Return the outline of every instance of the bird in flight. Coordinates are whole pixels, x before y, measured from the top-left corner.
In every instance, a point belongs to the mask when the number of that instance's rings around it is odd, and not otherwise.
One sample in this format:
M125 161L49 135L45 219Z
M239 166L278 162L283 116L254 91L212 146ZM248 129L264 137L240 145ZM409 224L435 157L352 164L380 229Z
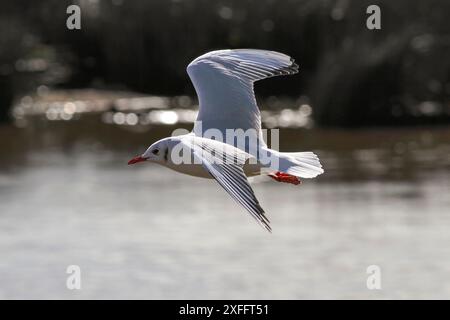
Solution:
M199 111L192 133L164 138L152 144L142 155L135 157L128 162L129 165L147 161L160 164L181 173L199 177L215 179L227 192L255 218L257 222L270 232L271 228L268 220L247 179L248 176L267 174L276 181L290 183L296 185L300 183L300 178L313 178L324 172L317 156L312 152L281 152L269 148L264 141L262 134L260 112L255 98L253 86L255 81L275 76L294 74L298 72L298 65L287 55L272 51L249 49L236 49L232 50L220 50L209 52L193 60L187 67L187 71L196 91L199 101Z

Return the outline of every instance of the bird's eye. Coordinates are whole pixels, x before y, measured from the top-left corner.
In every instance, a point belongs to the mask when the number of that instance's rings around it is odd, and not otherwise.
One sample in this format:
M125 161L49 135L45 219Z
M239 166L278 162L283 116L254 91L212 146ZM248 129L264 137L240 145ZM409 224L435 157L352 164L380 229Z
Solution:
M159 151L158 149L155 149L151 152L155 155L157 155Z

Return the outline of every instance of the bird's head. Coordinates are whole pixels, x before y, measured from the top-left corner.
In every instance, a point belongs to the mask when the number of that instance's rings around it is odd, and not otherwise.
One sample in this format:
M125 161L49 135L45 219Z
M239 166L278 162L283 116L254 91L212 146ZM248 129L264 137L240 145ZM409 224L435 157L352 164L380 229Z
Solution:
M128 163L128 165L134 164L145 161L149 161L163 164L167 162L168 158L169 149L169 145L167 139L162 139L152 144L142 155L132 158Z

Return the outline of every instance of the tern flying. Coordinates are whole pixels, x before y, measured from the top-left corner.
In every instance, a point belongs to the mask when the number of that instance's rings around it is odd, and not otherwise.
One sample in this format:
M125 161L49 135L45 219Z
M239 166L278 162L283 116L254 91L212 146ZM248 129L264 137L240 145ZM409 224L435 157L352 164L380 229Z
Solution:
M255 81L275 76L294 74L298 72L298 65L287 55L272 51L249 49L211 51L197 58L188 65L187 70L199 98L199 113L192 132L185 135L164 138L154 143L141 155L129 160L128 165L144 161L155 162L181 173L204 178L213 178L267 230L272 231L269 222L246 177L267 173L275 181L299 184L301 178L313 178L324 172L317 156L312 152L299 152L289 153L276 151L269 148L262 137L260 112L254 94L253 85ZM230 133L234 133L231 139L225 139Z

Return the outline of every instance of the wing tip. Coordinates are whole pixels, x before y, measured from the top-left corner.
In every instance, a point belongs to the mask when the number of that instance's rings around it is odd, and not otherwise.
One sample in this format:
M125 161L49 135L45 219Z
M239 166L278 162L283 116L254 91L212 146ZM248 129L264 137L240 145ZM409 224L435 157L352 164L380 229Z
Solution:
M272 229L270 225L270 222L264 214L262 214L262 217L265 219L261 221L262 225L264 228L265 229L270 233L272 233Z
M222 49L220 50L215 50L207 52L199 56L189 63L186 69L187 72L190 76L190 71L193 71L194 67L200 63L204 61L215 57L219 57L225 53L231 56L235 53L253 53L277 55L279 56L279 62L285 65L278 68L272 68L268 73L265 77L254 79L255 81L276 76L289 75L297 74L299 71L299 66L291 56L275 51L266 50L258 49Z
M273 74L270 76L272 76L293 75L298 73L299 71L299 66L295 61L293 58L289 57L290 59L290 64L287 66L282 67L273 71Z
M270 233L272 233L272 229L270 225L270 221L266 215L265 216L265 212L259 204L259 201L257 204L259 211L257 215L258 219L257 219L258 221L262 226L265 229Z
M288 67L287 68L289 72L288 74L297 74L299 71L299 66L295 61L295 59L291 58L290 59L291 65Z

